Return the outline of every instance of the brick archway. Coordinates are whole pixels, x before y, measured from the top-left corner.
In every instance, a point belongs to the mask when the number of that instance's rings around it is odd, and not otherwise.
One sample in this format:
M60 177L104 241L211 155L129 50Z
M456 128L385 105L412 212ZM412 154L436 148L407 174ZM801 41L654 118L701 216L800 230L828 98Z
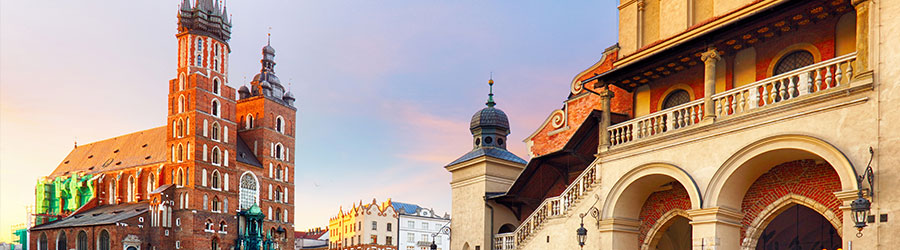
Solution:
M670 210L660 217L657 221L649 230L641 245L641 250L649 250L657 244L662 236L661 231L667 229L671 224L675 218L679 217L683 217L691 221L691 217L685 210L679 209L674 209Z
M741 250L751 250L756 249L758 241L765 229L773 219L787 209L794 205L801 205L809 208L817 212L824 217L836 229L842 228L842 223L841 218L824 205L808 197L796 194L788 194L773 202L760 211L746 229L745 236L742 240L741 245ZM836 230L839 235L843 236L841 230Z

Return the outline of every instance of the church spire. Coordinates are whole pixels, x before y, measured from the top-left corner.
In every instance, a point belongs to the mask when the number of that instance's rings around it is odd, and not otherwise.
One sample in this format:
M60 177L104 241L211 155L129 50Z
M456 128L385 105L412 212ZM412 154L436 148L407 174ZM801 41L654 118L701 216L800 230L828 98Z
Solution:
M494 100L493 99L492 87L494 83L493 79L492 78L492 74L491 72L491 77L489 81L488 80L489 88L489 96L487 101L486 104L489 107L494 107L496 104Z

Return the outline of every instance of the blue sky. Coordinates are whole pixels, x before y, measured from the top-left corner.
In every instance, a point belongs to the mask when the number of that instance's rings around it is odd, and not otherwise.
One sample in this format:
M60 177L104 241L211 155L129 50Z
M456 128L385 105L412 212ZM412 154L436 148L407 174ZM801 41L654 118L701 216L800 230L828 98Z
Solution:
M232 0L227 3L234 22L231 44L230 85L235 88L247 82L259 69L260 52L271 26L272 44L277 51L276 73L296 95L299 121L295 158L296 230L325 225L340 206L349 207L353 202L392 199L434 208L440 213L450 211L449 174L441 167L471 149L468 123L472 114L485 105L489 73L494 72L497 107L506 111L511 121L510 150L526 159L526 145L520 141L534 131L554 109L561 108L573 76L599 60L604 49L616 43L616 1L346 1ZM24 222L25 206L33 203L33 187L36 179L51 172L71 149L74 139L81 144L164 125L167 81L175 77L176 51L176 13L179 0L153 1L30 1L0 0L0 201L0 241L8 241L10 225Z

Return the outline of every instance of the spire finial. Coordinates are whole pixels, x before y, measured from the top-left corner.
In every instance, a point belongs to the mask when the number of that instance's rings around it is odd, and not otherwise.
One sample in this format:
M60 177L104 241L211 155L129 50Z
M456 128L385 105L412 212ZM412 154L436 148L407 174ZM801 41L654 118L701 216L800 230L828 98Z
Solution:
M272 26L268 27L269 32L267 34L267 45L270 45L271 43L271 33L272 27L270 27Z
M494 107L496 104L493 99L492 87L494 83L493 79L493 72L491 72L491 75L488 83L489 85L489 96L488 100L486 104L489 107Z

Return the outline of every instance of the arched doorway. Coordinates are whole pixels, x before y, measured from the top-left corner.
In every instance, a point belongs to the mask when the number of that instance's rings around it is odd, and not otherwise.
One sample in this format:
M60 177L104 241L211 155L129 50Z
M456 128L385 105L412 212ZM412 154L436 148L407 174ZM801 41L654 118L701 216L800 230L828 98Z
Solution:
M648 249L665 250L691 250L692 227L689 219L683 216L675 216L666 223L668 224L663 231L657 232L658 238L652 241Z
M830 222L817 212L805 206L794 204L775 217L766 227L760 236L757 245L755 249L760 250L789 249L837 249L841 247L841 238L837 231Z

